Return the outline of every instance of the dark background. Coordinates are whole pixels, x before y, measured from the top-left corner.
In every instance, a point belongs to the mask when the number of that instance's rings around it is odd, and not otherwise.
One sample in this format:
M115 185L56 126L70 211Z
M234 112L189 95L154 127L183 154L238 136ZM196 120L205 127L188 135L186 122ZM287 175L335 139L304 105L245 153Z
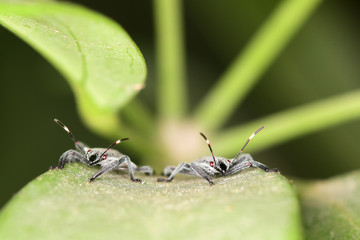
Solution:
M70 89L63 77L35 51L7 30L0 28L1 54L0 63L1 145L0 206L29 181L47 170L50 165L55 165L63 152L73 146L66 133L53 123L53 118L57 117L67 124L77 138L93 146L108 146L110 141L96 136L86 129L80 120L75 107L74 98ZM360 88L359 71L360 56L359 15L358 7L344 1L324 1L266 73L228 123L229 126L270 114L309 102ZM270 14L280 1L240 1L236 0L214 1L186 0L184 4L188 79L190 90L189 98L193 106L201 99ZM287 175L305 178L323 178L355 169L360 167L360 150L359 145L360 121L354 121L349 123L306 136L256 154L273 166L279 166ZM154 97L156 88L154 66L154 33L151 1L74 1L100 12L114 19L123 26L139 47L145 58L148 68L147 88L140 93L138 97L146 100L147 107L155 112Z

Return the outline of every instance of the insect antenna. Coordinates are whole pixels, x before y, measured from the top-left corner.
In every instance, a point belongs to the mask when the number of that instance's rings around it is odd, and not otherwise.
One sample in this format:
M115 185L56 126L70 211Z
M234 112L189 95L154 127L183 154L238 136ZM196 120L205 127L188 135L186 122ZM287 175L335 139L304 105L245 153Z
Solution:
M210 142L204 134L200 132L200 135L205 139L208 146L212 155L214 162L215 165L216 163L215 158L212 148L210 144Z
M236 156L235 158L236 158L243 152L245 148L254 136L262 130L263 130L265 126L262 126L256 130L247 140L241 150Z
M118 144L122 142L131 139L129 138L122 138L124 139L120 139L115 142L108 147L100 156L98 161L97 162L101 160L102 156L104 156L106 153L107 152L113 147Z
M85 154L83 149L80 146L75 138L72 134L68 127L65 126L62 122L55 118L54 117L54 122L56 123L66 131L69 135L76 146L79 150Z
M253 137L259 132L263 129L264 129L265 126L263 126L261 127L254 132L248 139L244 145L241 150L242 153L243 151Z

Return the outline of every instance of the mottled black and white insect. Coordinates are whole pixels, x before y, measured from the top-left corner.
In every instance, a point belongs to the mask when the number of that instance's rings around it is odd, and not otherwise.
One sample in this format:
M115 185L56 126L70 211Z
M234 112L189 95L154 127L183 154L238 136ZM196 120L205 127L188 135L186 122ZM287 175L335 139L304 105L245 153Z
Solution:
M177 167L171 166L166 167L163 172L165 176L170 176L166 179L162 178L157 179L158 182L170 182L174 179L175 175L179 173L201 177L208 181L210 185L214 185L212 178L218 175L225 176L235 174L244 169L251 167L255 167L260 168L267 172L279 172L279 170L275 168L274 169L270 169L265 165L259 162L253 160L250 154L243 154L243 151L252 138L260 131L265 127L263 125L251 135L246 142L239 153L232 159L228 159L220 157L215 157L209 141L203 133L200 133L202 137L206 140L212 156L207 157L203 157L193 162L189 163L180 163Z
M117 169L129 171L131 181L142 182L142 180L134 178L134 171L142 172L148 174L153 174L153 169L149 166L144 166L138 167L132 162L128 156L123 154L116 150L110 149L120 143L124 141L129 140L129 138L125 138L118 140L112 144L107 148L90 148L83 143L79 141L77 141L73 135L67 127L57 119L53 120L68 133L74 143L76 148L79 151L72 150L72 149L65 152L60 157L58 166L50 167L50 169L63 169L66 164L69 163L78 161L86 164L92 166L97 165L101 165L101 170L92 176L88 181L91 182L101 175L109 171Z

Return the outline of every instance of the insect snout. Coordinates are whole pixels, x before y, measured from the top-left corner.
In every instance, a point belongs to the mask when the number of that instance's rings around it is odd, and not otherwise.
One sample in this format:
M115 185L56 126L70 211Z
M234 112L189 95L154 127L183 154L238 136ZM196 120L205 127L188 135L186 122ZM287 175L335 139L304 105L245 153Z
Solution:
M222 171L226 171L227 169L227 167L225 163L224 162L220 162L220 167Z

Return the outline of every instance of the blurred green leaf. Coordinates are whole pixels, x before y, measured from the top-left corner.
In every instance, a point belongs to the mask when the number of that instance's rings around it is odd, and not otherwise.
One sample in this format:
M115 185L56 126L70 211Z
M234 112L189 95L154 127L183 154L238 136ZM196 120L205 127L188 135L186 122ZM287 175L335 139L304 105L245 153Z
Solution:
M219 133L217 137L214 138L214 142L219 150L217 152L222 155L227 155L239 151L239 140L248 136L261 125L266 125L266 133L256 138L256 144L250 144L246 151L265 149L285 142L300 136L335 126L349 121L353 121L360 118L360 90L355 90L343 94L316 101L273 114L240 126L236 126Z
M129 181L128 174L121 174L113 172L102 176L91 184L87 183L88 178L98 170L84 165L74 163L66 166L64 170L53 170L42 175L30 183L16 195L2 211L0 217L0 239L7 239L159 239L274 239L279 240L302 239L299 203L292 187L286 178L276 173L267 173L258 169L249 169L239 174L224 178L215 179L215 186L210 187L206 181L200 178L177 176L172 183L157 183L155 177L137 176L146 181L143 185Z
M102 15L75 4L50 2L28 3L9 3L0 0L0 23L21 38L39 52L61 72L68 81L75 95L80 113L88 125L100 134L113 136L118 128L116 112L136 94L143 87L146 74L146 66L141 53L128 35L117 23Z
M348 174L332 178L328 180L309 183L300 186L299 190L301 202L303 210L303 220L307 239L327 239L360 239L360 204L359 200L360 192L360 170Z
M238 55L234 61L201 103L196 110L194 116L196 120L203 128L214 129L220 128L228 119L235 109L249 92L264 72L275 59L317 7L323 0L304 0L302 1L282 1L251 40L242 53Z

